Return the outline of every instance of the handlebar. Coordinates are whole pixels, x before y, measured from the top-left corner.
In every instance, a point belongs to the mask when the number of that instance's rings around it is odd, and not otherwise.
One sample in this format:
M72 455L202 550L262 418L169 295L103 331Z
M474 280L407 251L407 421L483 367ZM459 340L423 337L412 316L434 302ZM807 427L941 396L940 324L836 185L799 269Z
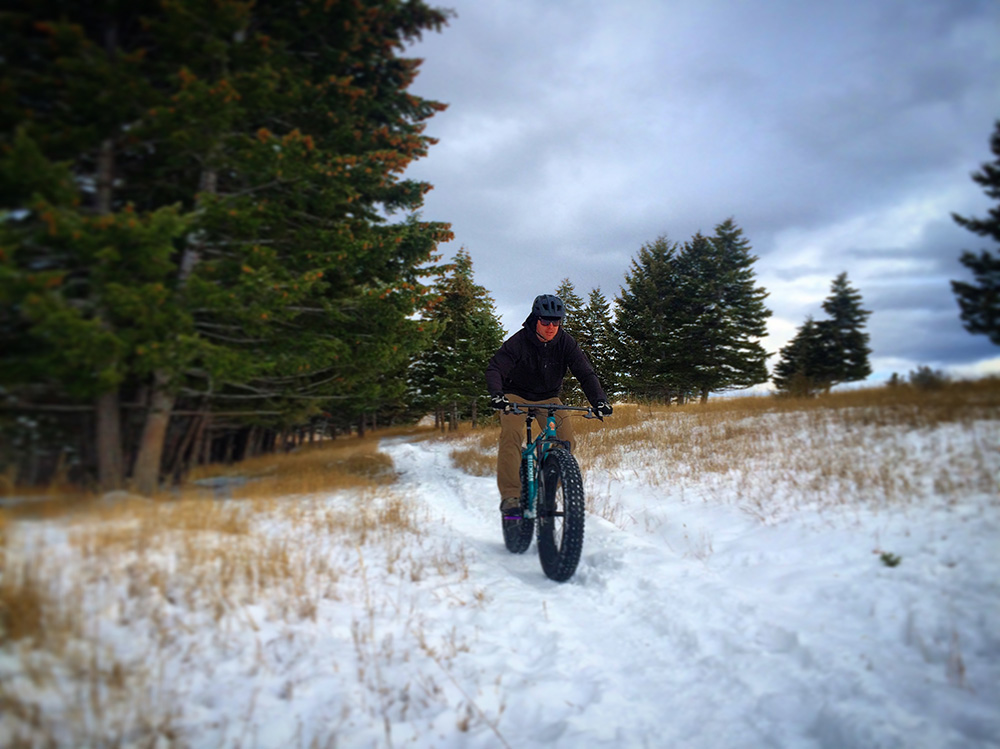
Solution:
M602 416L594 411L592 407L584 407L570 406L555 404L521 404L512 402L511 414L519 415L526 414L530 415L531 411L547 410L550 414L556 411L577 411L586 412L583 418L603 420Z

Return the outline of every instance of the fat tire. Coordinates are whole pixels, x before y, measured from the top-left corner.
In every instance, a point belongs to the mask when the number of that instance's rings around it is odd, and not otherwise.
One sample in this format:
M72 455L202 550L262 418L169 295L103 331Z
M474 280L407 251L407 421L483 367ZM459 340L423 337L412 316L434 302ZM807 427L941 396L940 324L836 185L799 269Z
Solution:
M502 520L503 531L505 546L511 553L520 554L525 552L530 546L535 527L534 519L524 518L516 524L508 524ZM520 468L521 491L520 496L520 504L523 513L528 507L527 488L528 484L526 459L522 458Z
M558 448L550 451L543 465L538 518L538 551L542 567L547 577L558 582L565 582L574 575L581 556L584 534L585 503L582 478L578 464L572 454L566 449Z

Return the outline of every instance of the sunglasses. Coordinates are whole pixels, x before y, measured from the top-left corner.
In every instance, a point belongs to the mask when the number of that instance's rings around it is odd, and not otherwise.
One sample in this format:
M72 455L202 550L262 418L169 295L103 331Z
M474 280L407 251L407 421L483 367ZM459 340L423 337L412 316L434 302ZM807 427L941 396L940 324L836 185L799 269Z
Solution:
M561 322L561 318L548 318L542 317L538 319L542 325L547 327L552 326L559 326Z

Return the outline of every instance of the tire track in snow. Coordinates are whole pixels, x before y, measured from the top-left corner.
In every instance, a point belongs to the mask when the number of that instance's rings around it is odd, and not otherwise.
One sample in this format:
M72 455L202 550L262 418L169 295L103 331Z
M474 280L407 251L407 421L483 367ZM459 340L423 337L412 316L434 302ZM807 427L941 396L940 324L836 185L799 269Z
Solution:
M808 671L809 663L794 635L778 627L747 625L759 619L755 604L733 597L704 566L683 558L665 546L622 530L589 514L583 556L575 577L563 585L546 579L538 561L535 541L524 555L511 555L502 544L494 479L469 477L452 467L448 444L395 442L384 446L400 474L399 489L429 506L435 531L455 535L470 551L470 577L489 591L484 610L464 622L477 628L477 653L487 653L507 687L507 708L498 726L510 740L522 727L532 726L530 737L560 746L647 745L650 735L667 745L696 741L697 745L760 746L773 740L778 721L787 726L789 705L775 698L780 694L802 694L795 671ZM762 649L782 665L766 695L742 678L737 665L742 655L756 657ZM799 715L816 714L821 707L793 697L788 701Z

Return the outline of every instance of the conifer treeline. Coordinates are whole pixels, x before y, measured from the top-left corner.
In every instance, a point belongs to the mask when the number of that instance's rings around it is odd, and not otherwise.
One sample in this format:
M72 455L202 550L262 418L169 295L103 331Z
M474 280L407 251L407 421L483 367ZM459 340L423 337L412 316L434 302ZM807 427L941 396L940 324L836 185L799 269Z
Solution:
M591 291L586 305L568 277L555 290L566 306L565 330L578 341L598 373L608 395L625 400L684 403L694 399L706 402L710 394L751 387L769 381L766 359L771 355L761 344L770 312L764 304L768 292L756 284L753 267L756 261L747 238L731 218L719 224L712 236L697 234L682 245L661 237L639 249L612 308L599 287ZM868 336L864 329L869 312L861 307L861 296L842 273L832 282L831 293L822 306L831 318L817 322L808 318L791 343L781 350L772 380L779 392L809 396L842 383L863 380L870 374ZM562 395L565 400L582 404L583 396L576 381L569 376Z
M402 178L407 166L434 142L423 133L426 120L444 106L408 93L420 62L400 55L408 43L446 23L446 13L419 0L337 3L314 0L257 3L193 0L69 3L52 0L11 0L0 17L0 385L0 468L9 483L47 481L60 473L110 490L128 484L146 494L200 462L237 459L311 438L434 413L440 425L478 418L487 404L481 374L504 334L488 291L474 282L471 257L463 248L448 264L440 264L436 246L452 237L447 224L421 221L416 213L431 185ZM586 351L609 395L677 402L765 382L765 291L755 284L749 243L731 219L681 245L662 237L641 248L613 305L598 287L581 299L567 278L557 290L568 306L567 329Z
M272 447L288 430L320 419L334 425L404 409L405 368L431 337L420 321L434 305L435 247L451 235L447 224L420 221L415 213L430 185L402 178L406 165L428 152L423 123L444 105L408 93L420 61L402 56L408 43L446 23L446 13L419 0L333 3L313 0L255 3L193 0L69 3L53 0L13 0L4 5L0 27L0 323L3 453L36 457L21 467L22 479L52 471L52 461L95 468L102 488L120 487L128 475L141 492L153 491L160 476L200 459L220 458ZM40 467L31 440L67 446Z

